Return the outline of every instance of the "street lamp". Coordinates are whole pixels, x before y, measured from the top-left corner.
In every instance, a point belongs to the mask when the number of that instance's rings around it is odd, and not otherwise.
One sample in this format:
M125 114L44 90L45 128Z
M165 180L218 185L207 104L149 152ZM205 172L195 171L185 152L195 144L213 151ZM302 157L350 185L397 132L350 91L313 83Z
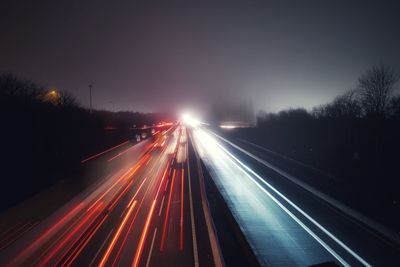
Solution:
M61 96L59 92L54 88L55 89L50 89L42 98L44 102L49 102L55 105L58 105L60 101Z

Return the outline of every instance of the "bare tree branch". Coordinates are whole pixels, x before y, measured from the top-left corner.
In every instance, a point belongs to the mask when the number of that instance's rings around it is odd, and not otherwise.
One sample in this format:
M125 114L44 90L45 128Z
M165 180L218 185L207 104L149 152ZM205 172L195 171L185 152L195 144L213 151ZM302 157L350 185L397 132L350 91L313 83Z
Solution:
M384 117L387 113L388 105L391 98L394 89L394 85L398 82L399 78L399 74L395 72L393 68L381 64L372 67L372 69L368 71L364 74L359 77L358 82L358 91L360 95L363 109L367 116L375 116L380 118Z

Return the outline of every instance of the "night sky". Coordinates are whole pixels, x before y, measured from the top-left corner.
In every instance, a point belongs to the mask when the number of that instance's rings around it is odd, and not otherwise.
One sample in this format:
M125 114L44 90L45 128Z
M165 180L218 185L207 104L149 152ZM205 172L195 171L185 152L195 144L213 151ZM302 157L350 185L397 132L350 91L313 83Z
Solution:
M88 83L94 83L93 100L95 108L145 111L186 110L205 111L215 102L225 98L252 101L256 110L275 111L289 107L310 107L332 100L336 95L355 87L359 75L374 64L382 62L400 70L400 1L268 1L201 1L122 1L15 1L0 1L0 71L8 71L48 86L72 92L84 106L89 106Z

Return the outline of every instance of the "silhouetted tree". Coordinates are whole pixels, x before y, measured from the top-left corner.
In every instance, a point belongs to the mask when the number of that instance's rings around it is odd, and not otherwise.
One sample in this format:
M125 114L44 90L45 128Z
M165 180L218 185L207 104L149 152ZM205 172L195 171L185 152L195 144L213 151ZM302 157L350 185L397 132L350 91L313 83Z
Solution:
M389 114L393 117L399 119L400 119L400 95L399 95L391 98L389 105Z
M279 117L283 120L296 121L303 122L301 121L309 120L311 117L307 110L303 108L292 108L285 110L281 111L278 113Z
M314 108L312 112L313 116L320 118L356 118L361 117L362 109L355 90L351 90L335 98L333 102Z
M63 91L59 93L60 97L60 103L61 107L67 108L78 107L79 107L79 104L77 100L73 95L66 91Z
M9 73L0 73L0 92L3 96L10 97L18 97L27 101L27 100L31 102L35 101L43 94L44 88L32 82L27 80L23 80L19 78L13 74Z
M373 116L377 118L381 118L385 116L387 112L389 102L395 85L399 79L399 75L395 72L393 68L380 64L373 67L365 73L359 77L358 82L358 88L363 109L367 116Z

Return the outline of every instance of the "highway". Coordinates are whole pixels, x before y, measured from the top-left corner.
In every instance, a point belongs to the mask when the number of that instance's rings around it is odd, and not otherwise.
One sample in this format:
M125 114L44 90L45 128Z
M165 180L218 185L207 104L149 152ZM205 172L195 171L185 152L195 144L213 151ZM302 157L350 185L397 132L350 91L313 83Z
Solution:
M204 215L200 205L194 203L192 193L199 195L195 177L190 178L191 172L188 157L188 140L185 126L178 124L165 131L155 133L157 137L136 146L121 146L118 151L110 150L82 162L88 165L90 160L97 161L94 166L103 166L108 164L111 174L95 182L54 213L25 231L16 231L21 225L14 225L4 230L2 237L15 240L0 250L0 266L7 266L207 266L214 265L207 230L203 227L196 227L195 223L200 226L204 225ZM198 246L204 249L199 250Z
M358 223L348 218L324 202L285 178L270 170L270 166L263 164L249 156L248 152L215 133L207 127L197 126L190 131L198 152L213 180L259 262L263 266L309 266L314 264L327 263L336 264L340 266L395 266L399 261L399 251L391 245Z
M250 152L211 130L208 126L179 122L165 129L161 129L140 143L125 142L90 156L80 162L88 168L82 178L85 188L54 212L46 212L47 202L33 198L25 208L26 215L8 222L0 221L0 266L224 266L260 265L265 266L308 266L327 262L336 266L395 266L399 259L398 249L377 234L343 214L296 183L262 159L262 150ZM234 219L234 227L225 214L227 210ZM215 192L221 195L223 203L215 201ZM248 246L255 256L256 262L246 252ZM211 193L209 179L217 190ZM237 230L244 236L244 241L236 235ZM204 163L205 169L200 168L198 158Z

